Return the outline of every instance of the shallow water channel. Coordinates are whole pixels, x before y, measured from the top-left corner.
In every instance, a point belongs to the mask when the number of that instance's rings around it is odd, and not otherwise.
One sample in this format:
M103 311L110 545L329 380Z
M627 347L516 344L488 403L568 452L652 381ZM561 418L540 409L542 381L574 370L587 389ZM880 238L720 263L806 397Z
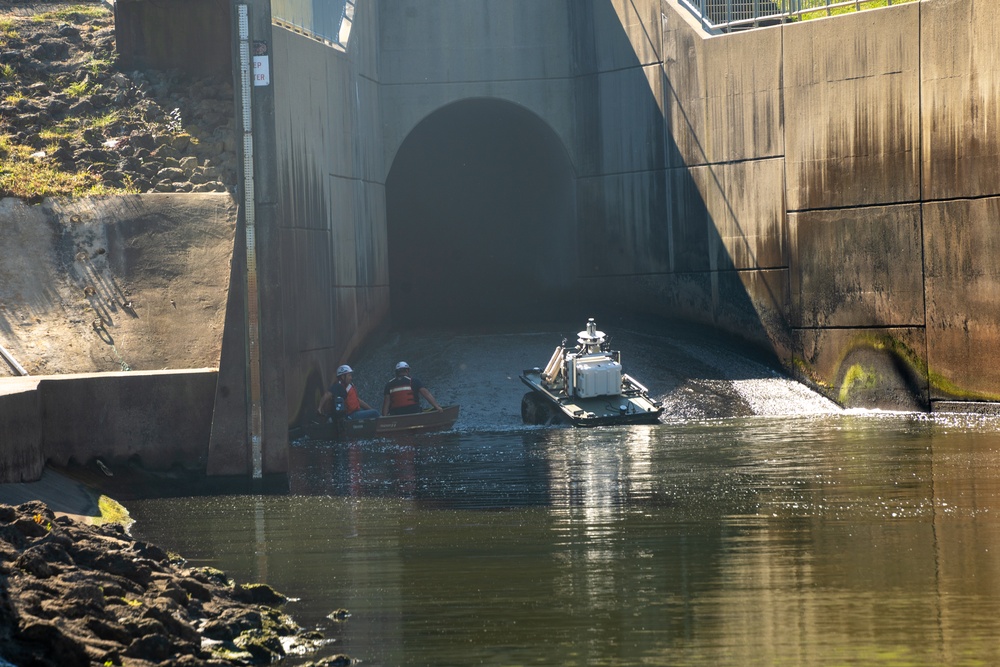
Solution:
M686 332L625 332L613 337L627 369L669 406L660 425L583 429L522 426L519 417L521 366L544 365L559 336L548 330L499 334L413 331L388 340L354 364L365 400L374 403L395 361L406 359L442 403L460 402L464 414L450 433L351 443L293 443L289 494L130 500L134 536L183 554L192 564L217 566L239 581L261 581L296 599L285 608L301 623L337 640L323 654L347 653L365 665L920 665L997 664L1000 655L1000 421L972 416L845 412L720 341ZM341 607L351 614L339 622L326 617Z

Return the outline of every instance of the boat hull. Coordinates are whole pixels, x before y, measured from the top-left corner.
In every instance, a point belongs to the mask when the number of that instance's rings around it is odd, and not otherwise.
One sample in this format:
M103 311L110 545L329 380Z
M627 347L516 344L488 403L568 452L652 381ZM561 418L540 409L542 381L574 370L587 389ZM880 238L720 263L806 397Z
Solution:
M418 413L408 415L386 416L365 420L348 420L344 419L316 424L308 424L301 428L301 435L314 440L355 440L397 436L406 434L450 430L459 417L459 405L445 406L441 412L433 409L428 409Z

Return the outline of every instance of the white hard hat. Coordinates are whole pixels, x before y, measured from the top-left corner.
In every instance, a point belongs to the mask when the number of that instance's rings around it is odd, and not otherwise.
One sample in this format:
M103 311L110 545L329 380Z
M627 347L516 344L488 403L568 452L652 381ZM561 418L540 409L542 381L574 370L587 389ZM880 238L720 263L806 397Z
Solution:
M338 367L336 373L338 377L345 374L352 373L354 372L350 366L345 364Z
M410 367L407 362L403 361L401 361L396 364L395 368L397 371L400 370L409 369Z

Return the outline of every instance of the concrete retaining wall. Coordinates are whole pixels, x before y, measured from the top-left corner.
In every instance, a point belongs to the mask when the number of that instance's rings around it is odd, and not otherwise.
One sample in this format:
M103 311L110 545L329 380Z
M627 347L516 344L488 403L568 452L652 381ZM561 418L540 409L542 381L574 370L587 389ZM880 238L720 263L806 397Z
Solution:
M9 251L0 254L0 343L32 376L0 379L0 481L30 481L38 478L45 461L85 463L96 455L107 461L137 456L150 467L203 466L208 452L217 371L193 371L189 368L217 368L224 330L234 317L227 313L227 297L243 302L243 288L229 289L237 208L229 194L152 194L120 197L47 199L34 207L14 198L0 201L0 244ZM235 420L245 422L246 405L241 404Z
M178 371L103 373L2 379L0 385L0 483L38 480L47 461L65 466L72 462L84 465L97 458L108 464L135 461L152 470L165 470L175 466L193 470L204 470L207 459L217 375L216 369Z
M12 197L0 200L0 290L0 343L33 376L122 370L150 370L215 367L219 362L236 222L236 208L231 195L178 193L105 197L49 198L34 206Z
M0 483L36 481L41 475L46 461L42 444L41 407L37 390L38 380L31 378L0 381L0 415L4 415L0 422Z

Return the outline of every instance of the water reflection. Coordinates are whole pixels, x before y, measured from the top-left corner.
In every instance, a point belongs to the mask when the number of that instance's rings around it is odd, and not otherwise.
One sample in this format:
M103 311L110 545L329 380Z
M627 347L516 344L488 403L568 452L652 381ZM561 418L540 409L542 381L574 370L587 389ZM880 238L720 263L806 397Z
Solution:
M440 355L441 341L399 340L374 355L418 363L432 377L449 379L434 390L440 401L469 396L468 420L451 433L355 443L298 443L292 448L288 496L245 496L129 501L136 536L224 570L238 580L264 581L298 600L287 608L302 625L319 627L340 642L329 653L348 653L368 665L869 665L997 664L1000 660L1000 541L997 500L1000 489L1000 422L988 418L840 412L821 402L796 401L780 414L792 388L748 362L697 360L684 367L698 382L674 379L665 369L680 366L655 354L663 339L624 346L656 368L650 388L682 407L664 425L590 429L524 427L514 421L521 391L512 380L525 341L549 352L549 336L507 338L472 336L448 341L449 354ZM726 389L712 368L735 367L739 378ZM698 384L712 387L702 398L680 398ZM341 607L353 613L345 623L326 616ZM490 349L489 364L477 350Z
M626 429L525 429L519 432L457 433L405 443L385 441L296 447L292 496L135 501L136 533L246 580L263 580L299 600L289 609L302 623L320 626L343 643L334 647L376 665L468 664L615 665L664 664L989 664L1000 657L997 497L1000 438L995 424L940 422L924 416L824 415L806 419L739 419ZM347 623L332 623L325 616L341 606L353 612Z

